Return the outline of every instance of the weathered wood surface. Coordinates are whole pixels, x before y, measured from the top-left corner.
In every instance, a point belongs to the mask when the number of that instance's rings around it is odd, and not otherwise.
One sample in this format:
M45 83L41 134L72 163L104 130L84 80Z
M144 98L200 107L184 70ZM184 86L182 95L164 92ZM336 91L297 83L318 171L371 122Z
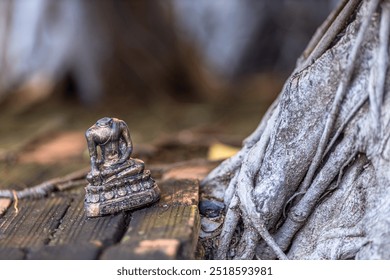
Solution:
M5 258L9 257L7 252L11 249L20 249L25 252L38 249L49 243L58 227L70 204L70 199L66 197L57 196L39 200L33 200L19 201L18 211L13 207L9 207L6 213L0 220L0 257ZM7 248L7 250L3 250L3 248Z
M103 259L193 259L200 229L200 220L198 208L199 196L198 182L195 180L170 180L160 184L162 195L159 203L148 209L143 209L134 213L128 229L126 233L119 244L113 246L104 252L102 256Z
M47 245L39 250L31 253L27 257L31 259L96 259L104 248L120 240L131 214L123 213L92 219L86 218L84 211L84 194L82 192L74 197L67 212L62 219L53 237Z
M87 219L84 213L84 184L52 194L48 197L34 200L26 199L15 203L8 199L0 199L0 259L151 259L183 259L194 258L200 223L198 207L199 197L198 179L201 180L217 163L206 160L206 154L211 140L205 136L187 133L186 143L179 141L179 137L174 135L153 144L135 146L134 156L144 159L162 190L160 202L150 207L109 216ZM34 186L48 180L64 176L87 167L89 159L87 153L83 131L96 119L96 112L89 113L83 109L67 108L63 113L64 117L58 117L57 110L50 107L44 112L27 113L19 118L7 115L0 122L0 189L11 189L17 191ZM188 143L188 134L195 138ZM19 210L17 214L15 208Z
M155 205L132 212L123 212L118 214L96 218L86 218L84 211L84 192L81 186L72 192L56 193L48 198L33 200L18 200L18 213L9 200L1 200L1 205L8 208L0 219L0 259L149 259L190 259L194 257L200 226L200 221L198 208L199 196L199 186L197 180L170 180L160 182L161 193L161 200Z

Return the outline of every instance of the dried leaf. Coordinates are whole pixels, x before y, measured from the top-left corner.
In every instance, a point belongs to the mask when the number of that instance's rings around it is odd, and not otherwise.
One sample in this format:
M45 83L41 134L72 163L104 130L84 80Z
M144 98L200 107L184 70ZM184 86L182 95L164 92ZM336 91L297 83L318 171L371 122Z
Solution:
M208 156L208 160L220 160L228 158L236 154L240 149L240 148L235 147L227 145L220 143L215 143L209 147Z

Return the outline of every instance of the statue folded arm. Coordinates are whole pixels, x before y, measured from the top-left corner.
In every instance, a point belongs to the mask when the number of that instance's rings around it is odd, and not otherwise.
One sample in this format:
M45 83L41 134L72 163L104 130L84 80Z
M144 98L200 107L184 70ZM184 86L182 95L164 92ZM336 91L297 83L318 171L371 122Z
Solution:
M91 175L94 177L99 175L98 162L97 145L94 139L94 134L92 133L90 129L89 128L86 132L85 137L86 135L87 144L90 157L91 167Z
M118 159L118 164L122 164L123 163L129 159L131 155L133 150L133 146L128 127L124 121L118 119L119 125L121 139L123 140L123 147L121 147L121 150L122 154L119 160Z

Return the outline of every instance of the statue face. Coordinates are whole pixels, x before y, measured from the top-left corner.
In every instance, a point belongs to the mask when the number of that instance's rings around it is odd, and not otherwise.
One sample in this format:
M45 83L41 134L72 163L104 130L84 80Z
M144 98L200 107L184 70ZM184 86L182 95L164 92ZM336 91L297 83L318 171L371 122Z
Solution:
M102 127L107 127L112 125L113 121L113 119L108 117L104 117L104 118L99 119L96 123L97 126Z

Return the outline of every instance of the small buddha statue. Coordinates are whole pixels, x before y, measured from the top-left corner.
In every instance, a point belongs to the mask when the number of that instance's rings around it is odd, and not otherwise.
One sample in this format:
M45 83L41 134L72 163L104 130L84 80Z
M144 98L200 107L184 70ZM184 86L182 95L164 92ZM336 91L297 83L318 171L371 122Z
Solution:
M87 217L94 217L116 213L120 211L133 209L148 205L158 200L160 196L160 191L157 185L151 176L150 171L145 169L145 165L142 160L131 158L133 147L128 127L124 121L114 118L104 117L98 121L86 131L86 137L91 163L91 170L86 177L89 183L86 187L85 208Z

